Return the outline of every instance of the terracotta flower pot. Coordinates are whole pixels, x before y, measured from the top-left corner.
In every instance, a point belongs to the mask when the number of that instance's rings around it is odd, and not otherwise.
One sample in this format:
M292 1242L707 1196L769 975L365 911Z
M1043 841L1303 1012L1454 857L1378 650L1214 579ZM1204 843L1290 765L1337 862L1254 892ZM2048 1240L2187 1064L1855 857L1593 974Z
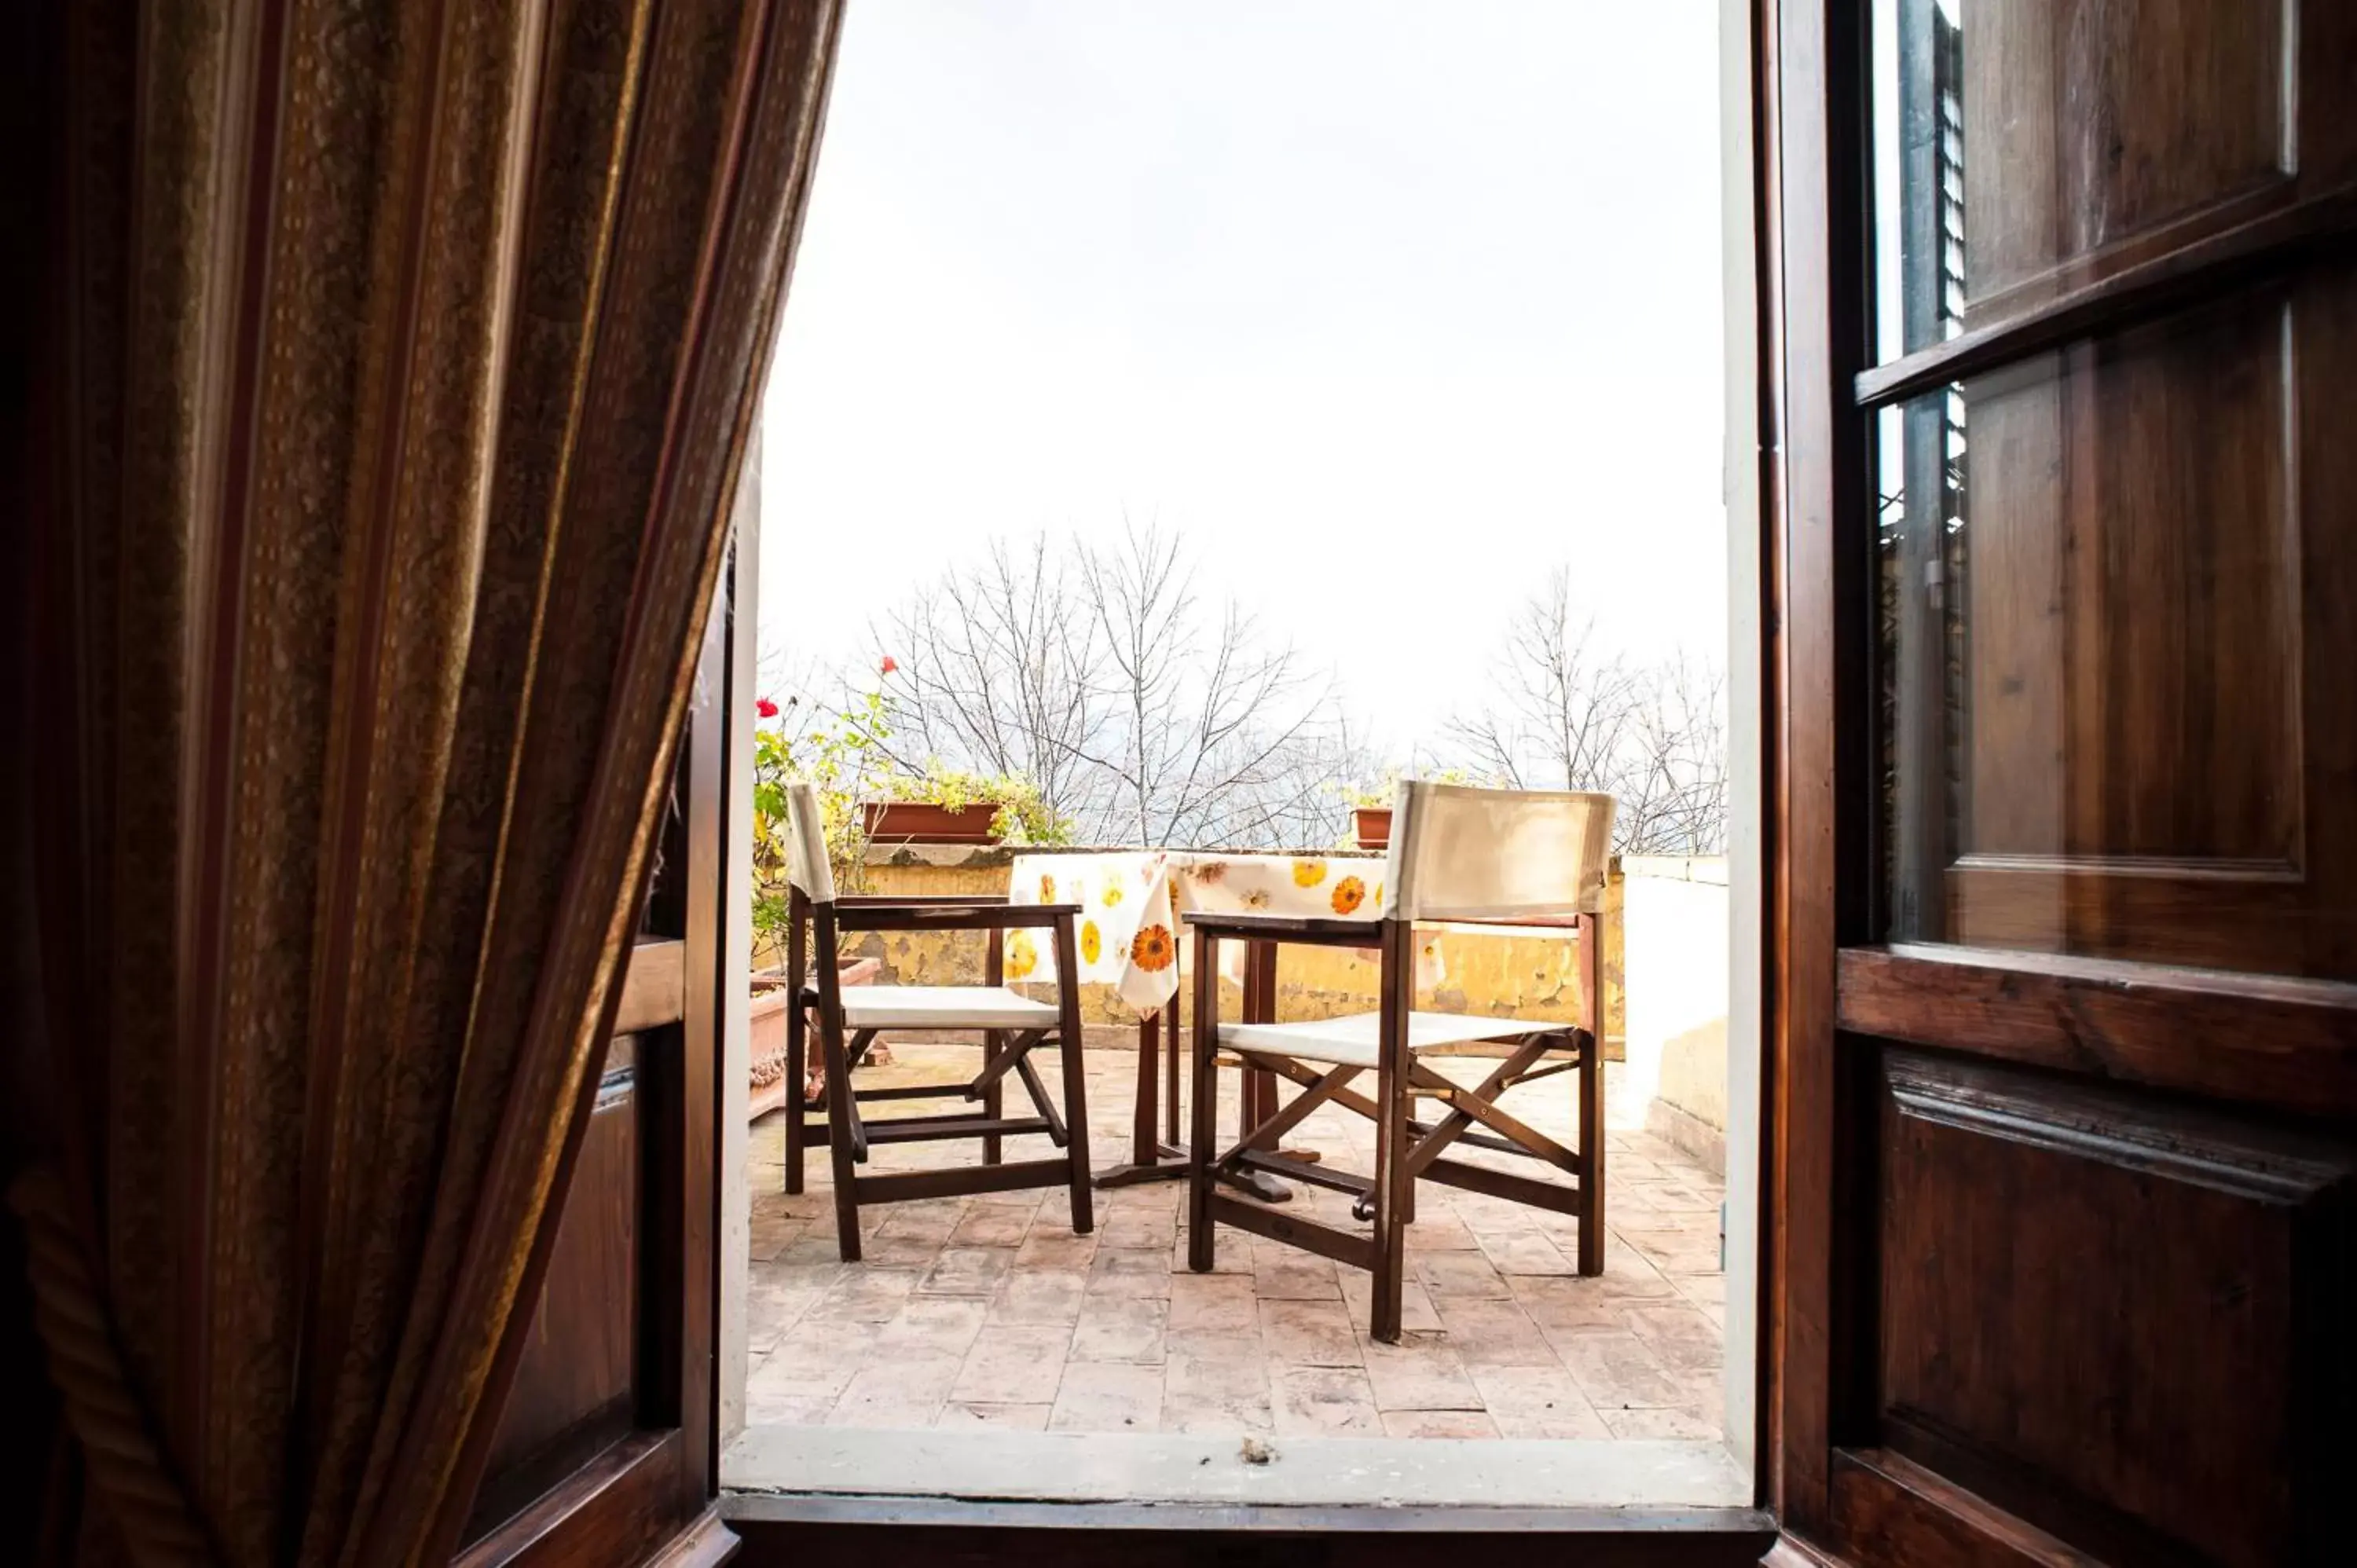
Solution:
M755 1120L788 1103L788 1064L787 1015L795 990L780 975L755 976L755 989L749 1004L749 1071L748 1120ZM880 961L874 958L839 960L839 983L845 986L871 984L880 973ZM806 1050L815 1057L815 1040L806 1035Z
M866 836L872 842L889 843L910 842L964 843L996 843L1001 838L993 826L1002 802L977 800L957 809L926 801L871 800L861 803Z
M1354 808L1352 812L1356 846L1363 850L1386 849L1388 844L1394 809L1385 808Z

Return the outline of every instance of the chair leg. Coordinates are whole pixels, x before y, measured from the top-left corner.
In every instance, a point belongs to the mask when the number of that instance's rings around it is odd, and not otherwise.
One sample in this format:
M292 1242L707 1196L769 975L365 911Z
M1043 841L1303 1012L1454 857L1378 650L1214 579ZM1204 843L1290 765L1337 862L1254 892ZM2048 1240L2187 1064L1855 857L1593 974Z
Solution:
M994 1121L1001 1119L1004 1113L1003 1087L1005 1075L994 1076L984 1090L982 1100L984 1115ZM985 1032L985 1066L994 1065L1001 1054L1009 1047L1010 1036L1004 1031L992 1030ZM983 1139L983 1162L986 1166L1003 1164L1003 1141L1000 1135L992 1133Z
M1215 1266L1215 1226L1211 1215L1211 1164L1215 1153L1217 1086L1216 1079L1216 990L1206 999L1205 975L1216 976L1214 943L1198 932L1194 947L1195 999L1192 1010L1190 1135L1189 1144L1189 1266L1193 1273L1210 1273Z
M846 1050L840 1030L823 1016L819 1027L826 1077L825 1090L829 1125L829 1151L838 1235L839 1255L845 1263L861 1261L861 1241L855 1187L854 1153L850 1127L853 1088Z
M1083 1037L1080 1011L1080 972L1073 915L1059 915L1053 930L1059 979L1059 1045L1069 1141L1067 1154L1073 1233L1089 1234L1093 1229L1090 1127L1086 1101Z
M1414 944L1404 921L1385 920L1382 966L1383 991L1379 1030L1374 1230L1370 1337L1381 1343L1396 1344L1402 1332L1405 1215L1413 1197L1414 1178L1408 1170L1411 1070L1406 1032L1413 1002Z
M784 1132L784 1193L798 1196L804 1191L806 1137L804 1093L807 1078L807 1036L805 1010L800 1002L798 983L795 999L787 1011L788 1057L783 1082L786 1122Z
M802 1003L802 991L807 968L808 911L800 893L790 895L784 976L791 1002L785 1013L788 1051L785 1101L788 1122L784 1135L784 1192L791 1196L804 1192L807 1132L803 1101L807 1073L809 1014Z
M1604 1104L1603 1047L1600 1034L1590 1034L1581 1055L1577 1076L1580 1100L1578 1223L1577 1270L1582 1276L1598 1276L1604 1273L1606 1247L1605 1209L1606 1139Z

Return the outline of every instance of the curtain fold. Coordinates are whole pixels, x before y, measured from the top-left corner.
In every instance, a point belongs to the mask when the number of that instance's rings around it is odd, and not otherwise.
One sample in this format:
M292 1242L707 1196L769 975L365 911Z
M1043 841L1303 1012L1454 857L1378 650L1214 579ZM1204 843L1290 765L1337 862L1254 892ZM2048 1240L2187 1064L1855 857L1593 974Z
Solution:
M15 1133L31 1167L17 1181L53 1370L85 1455L77 1549L84 1561L353 1563L440 1562L456 1547L594 1077L589 1069L631 930L810 178L840 15L834 0L96 0L58 24L57 137L46 215L43 455L28 556L43 752L36 793L42 1102Z

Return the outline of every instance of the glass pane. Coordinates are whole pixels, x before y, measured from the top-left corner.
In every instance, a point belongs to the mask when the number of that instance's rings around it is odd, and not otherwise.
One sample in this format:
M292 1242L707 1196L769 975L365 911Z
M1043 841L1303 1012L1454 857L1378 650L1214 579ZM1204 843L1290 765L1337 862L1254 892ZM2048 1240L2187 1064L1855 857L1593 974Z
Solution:
M2327 389L2357 330L2357 273L2341 264L2162 322L2049 351L1878 413L1876 461L1881 600L1884 910L1890 937L2344 978L2357 971L2357 794L2348 787L2352 738L2346 673L2357 668L2357 620L2341 607L2355 571L2344 538L2357 467L2324 456L2357 438Z

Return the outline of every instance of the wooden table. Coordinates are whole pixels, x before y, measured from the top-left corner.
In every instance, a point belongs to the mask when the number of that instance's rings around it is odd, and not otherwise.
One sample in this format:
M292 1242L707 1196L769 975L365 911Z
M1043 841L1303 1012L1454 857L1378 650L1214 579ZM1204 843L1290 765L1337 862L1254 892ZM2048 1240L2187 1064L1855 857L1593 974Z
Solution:
M1180 911L1207 908L1375 919L1385 862L1381 857L1146 850L1021 854L1010 870L1010 897L1017 902L1078 902L1083 909L1079 957L1082 981L1110 985L1138 1015L1138 1072L1129 1160L1097 1177L1100 1188L1184 1178L1188 1161L1179 1129L1180 1064L1186 1055L1179 997ZM1277 957L1275 943L1242 943L1243 1022L1275 1021ZM1009 946L1004 959L1008 981L1040 983L1055 975L1051 954ZM1242 1087L1247 1111L1275 1112L1277 1078L1251 1069ZM1251 1189L1267 1201L1285 1201L1291 1189L1280 1181L1261 1176Z

